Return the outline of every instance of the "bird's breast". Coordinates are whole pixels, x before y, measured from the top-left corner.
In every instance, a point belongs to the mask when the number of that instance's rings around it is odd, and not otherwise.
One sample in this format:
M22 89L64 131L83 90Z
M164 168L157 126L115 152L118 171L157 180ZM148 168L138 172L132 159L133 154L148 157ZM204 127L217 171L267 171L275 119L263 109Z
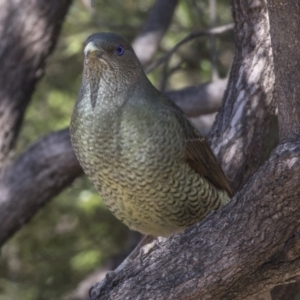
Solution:
M171 115L162 117L151 107L145 107L141 105L134 106L129 104L113 111L106 111L100 108L91 109L91 106L78 104L74 113L71 125L72 142L80 162L88 176L94 181L111 184L112 182L130 186L137 183L134 181L144 178L148 180L172 164L174 160L179 159L183 154L183 140L180 132L181 128L174 123Z

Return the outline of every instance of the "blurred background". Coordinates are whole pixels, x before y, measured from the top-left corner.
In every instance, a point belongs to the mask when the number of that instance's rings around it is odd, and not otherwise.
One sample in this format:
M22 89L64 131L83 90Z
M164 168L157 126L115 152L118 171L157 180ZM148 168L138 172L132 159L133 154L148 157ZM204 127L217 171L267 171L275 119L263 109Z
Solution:
M12 237L1 250L0 265L0 300L86 299L86 291L91 284L102 276L106 270L116 265L133 246L139 238L139 234L133 234L120 222L115 219L102 202L100 197L85 176L82 176L38 212L35 217ZM56 48L47 61L44 76L38 84L31 102L26 111L25 117L16 146L15 157L39 137L43 135L69 126L70 118L80 85L82 70L84 41L90 34L100 31L110 31L117 32L136 42L136 51L142 43L137 39L146 27L154 4L160 1L146 0L95 0L93 9L89 0L76 0L71 5L63 26ZM164 91L175 99L177 94L173 92L190 86L205 87L205 83L222 81L218 98L218 106L204 113L194 113L192 108L189 114L203 133L207 134L213 121L224 90L234 53L233 30L227 30L215 36L203 35L199 32L233 22L228 1L222 0L214 1L182 0L177 2L170 24L150 60L143 62L150 79L156 87ZM191 38L158 65L157 61L183 39L197 32L199 37ZM152 18L152 26L155 26L155 18Z

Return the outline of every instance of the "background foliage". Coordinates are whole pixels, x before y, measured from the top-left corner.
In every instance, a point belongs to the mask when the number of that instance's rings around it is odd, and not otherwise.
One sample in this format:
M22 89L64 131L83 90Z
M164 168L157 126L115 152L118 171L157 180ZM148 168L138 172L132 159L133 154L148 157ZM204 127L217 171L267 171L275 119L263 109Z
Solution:
M28 300L59 299L66 298L79 282L94 270L95 266L99 267L111 257L123 251L127 243L128 229L115 219L103 204L100 198L85 177L78 180L68 189L56 198L8 242L2 250L0 261L0 300L13 300L21 299ZM111 0L95 0L95 10L91 9L89 1L76 0L73 4L64 25L63 31L56 49L47 64L46 74L39 84L26 115L18 143L16 155L39 136L68 126L74 103L80 85L83 56L82 51L84 40L91 34L98 31L113 31L124 34L130 41L137 35L154 1L148 0ZM198 38L184 45L171 59L171 67L181 61L180 68L168 78L167 89L176 89L209 81L211 77L210 46L208 38ZM171 26L163 40L156 57L168 50L191 32L210 28L209 1L188 0L179 2ZM232 32L217 38L216 43L218 71L222 77L227 75L233 55L233 45ZM232 21L228 1L219 0L217 4L217 25L227 24ZM149 76L153 83L159 88L162 79L161 68L156 68Z

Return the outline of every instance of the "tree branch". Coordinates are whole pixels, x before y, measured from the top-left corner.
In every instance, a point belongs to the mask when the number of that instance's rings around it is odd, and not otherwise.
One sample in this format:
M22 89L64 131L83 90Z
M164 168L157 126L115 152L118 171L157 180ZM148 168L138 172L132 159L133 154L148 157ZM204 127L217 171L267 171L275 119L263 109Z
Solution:
M147 65L151 61L157 50L159 46L160 42L168 28L171 22L178 0L156 0L156 1L140 33L134 40L132 44L137 56L143 65Z
M299 233L292 237L284 244L283 249L271 258L259 268L255 273L255 279L252 273L247 280L245 280L243 285L240 284L236 287L237 291L248 290L252 291L252 292L256 290L258 294L259 293L264 290L271 290L274 286L274 281L278 284L285 284L294 281L300 273L300 258L299 254L300 248L300 243ZM289 299L291 298L285 297L283 299ZM251 291L247 294L251 295ZM253 296L249 296L250 299ZM248 280L247 284L245 283Z
M265 0L256 1L253 8L251 3L232 0L233 11L235 22L235 37L236 51L227 89L225 93L222 108L211 131L211 144L214 151L222 165L225 172L232 182L233 189L236 190L242 187L268 157L271 150L277 142L277 118L275 114L275 101L273 97L274 83L274 70L271 43L270 39L268 14Z
M72 0L54 0L50 1L30 0L25 1L15 0L6 1L0 0L0 17L1 21L0 32L1 43L0 58L0 78L1 82L0 95L0 170L4 169L10 151L13 146L18 134L23 119L24 113L35 87L36 83L42 76L46 59L53 49L57 39L62 23Z
M212 82L199 85L200 86L193 86L185 88L180 90L170 91L165 92L166 97L167 96L175 103L190 117L196 117L200 115L208 114L216 112L221 108L223 95L226 88L228 79L219 79Z
M198 31L190 34L178 43L171 49L158 59L151 64L151 65L146 68L146 73L150 72L164 62L169 59L171 55L175 53L181 46L190 41L198 37L204 36L215 35L223 34L223 33L233 29L233 24L228 24L226 25L225 25L210 29L202 31Z
M300 12L299 1L293 0L281 3L277 1L270 0L268 5L270 17L271 36L274 60L276 84L275 85L275 95L277 96L278 106L279 130L281 139L293 138L300 135L300 89L298 84L300 76L300 58L299 53L300 41L299 32L300 28L299 21L299 16Z
M0 239L0 246L14 233L21 228L24 223L28 222L37 211L51 199L60 192L82 173L81 169L71 146L68 128L43 137L31 146L13 163L1 174L0 181L0 218L1 222Z

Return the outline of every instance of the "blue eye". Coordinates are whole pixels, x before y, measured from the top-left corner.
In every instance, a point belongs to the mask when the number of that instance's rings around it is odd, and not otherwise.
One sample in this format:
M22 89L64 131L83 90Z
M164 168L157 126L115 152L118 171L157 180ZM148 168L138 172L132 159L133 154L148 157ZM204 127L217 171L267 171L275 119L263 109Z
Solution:
M124 54L125 50L123 45L119 45L116 49L116 51L117 55L122 56Z

